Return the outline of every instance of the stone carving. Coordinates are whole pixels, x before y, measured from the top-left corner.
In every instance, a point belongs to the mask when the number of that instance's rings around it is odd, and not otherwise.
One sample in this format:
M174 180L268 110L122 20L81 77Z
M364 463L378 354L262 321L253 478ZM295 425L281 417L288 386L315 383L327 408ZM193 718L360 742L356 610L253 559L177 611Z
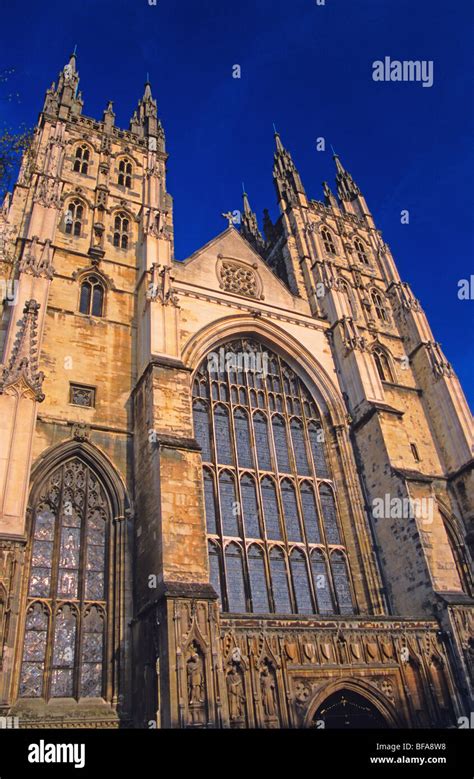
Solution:
M230 721L244 718L245 704L245 696L242 675L236 664L233 664L230 671L228 672L226 680L228 697Z
M272 718L277 716L276 697L276 685L272 670L268 664L267 664L262 667L260 678L261 693L262 699L262 704L264 712L267 717Z
M203 665L202 660L198 652L195 644L191 644L189 648L189 656L187 662L188 694L188 700L191 705L196 704L201 704L204 700L204 684Z
M32 299L25 302L22 320L19 321L17 334L10 358L0 377L0 394L4 392L16 392L20 395L28 394L40 403L45 397L42 391L42 385L44 377L44 373L38 370L38 352L37 343L38 313L40 305L36 300Z
M345 316L342 318L343 332L343 339L345 347L348 351L352 351L356 350L365 351L367 347L367 339L363 336L361 336L357 327L352 318Z
M54 274L54 268L52 264L52 256L51 243L50 239L46 239L42 248L38 244L38 237L34 236L29 247L25 249L19 264L19 269L20 273L29 273L36 277L44 277L52 280Z
M174 280L174 276L171 271L171 266L165 265L153 264L150 270L150 279L146 296L148 301L154 301L158 300L164 305L171 304L177 307L179 303L179 299L172 285Z
M444 377L449 377L453 376L453 370L451 365L447 360L442 351L440 344L436 342L428 342L426 346L431 365L433 372L438 378Z

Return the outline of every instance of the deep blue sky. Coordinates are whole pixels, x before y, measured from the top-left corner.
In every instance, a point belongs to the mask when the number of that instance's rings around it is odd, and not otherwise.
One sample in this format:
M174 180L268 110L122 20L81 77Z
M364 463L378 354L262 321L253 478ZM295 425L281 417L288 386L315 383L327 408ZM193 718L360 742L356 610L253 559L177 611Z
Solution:
M3 6L0 36L0 70L16 68L10 83L0 85L0 95L19 91L21 103L0 101L3 118L10 127L35 123L46 90L76 43L85 114L100 118L107 99L114 100L117 125L127 127L148 70L167 137L169 160L168 188L174 197L176 254L182 260L224 228L221 212L239 208L242 179L259 216L265 206L277 217L271 171L273 150L272 121L277 126L298 167L309 196L321 200L321 181L334 179L331 153L316 152L315 139L322 136L333 145L361 188L404 277L422 301L435 334L458 373L474 407L474 300L460 301L457 296L457 282L473 273L473 64L472 51L473 5L466 0L326 0L326 6L316 6L316 0L243 0L157 0L157 7L150 7L147 0L82 0L78 3L27 0ZM372 61L385 58L434 60L434 86L426 89L418 83L377 83L372 80ZM410 225L400 224L401 209L410 209ZM232 65L241 64L242 79L232 79Z

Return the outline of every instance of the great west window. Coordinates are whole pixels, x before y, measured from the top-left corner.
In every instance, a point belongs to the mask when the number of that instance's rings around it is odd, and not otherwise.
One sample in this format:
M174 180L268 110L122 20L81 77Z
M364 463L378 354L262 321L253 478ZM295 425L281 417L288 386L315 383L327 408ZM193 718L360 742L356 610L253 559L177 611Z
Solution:
M308 390L282 358L254 341L239 338L204 359L196 374L193 386L194 434L202 448L204 491L211 581L218 594L224 611L237 613L328 614L353 612L352 588L338 513L337 500L327 455L320 413Z

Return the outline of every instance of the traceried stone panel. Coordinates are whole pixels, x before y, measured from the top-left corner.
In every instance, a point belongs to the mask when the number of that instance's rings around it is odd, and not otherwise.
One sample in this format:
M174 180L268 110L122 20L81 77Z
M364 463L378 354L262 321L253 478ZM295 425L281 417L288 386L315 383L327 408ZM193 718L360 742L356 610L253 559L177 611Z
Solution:
M256 270L256 265L251 266L240 261L227 258L220 256L217 265L217 273L221 289L230 292L249 297L260 299L262 290L262 284L259 276Z
M354 609L347 557L340 528L336 494L325 450L323 428L319 411L307 389L286 362L253 340L239 339L226 344L218 355L211 353L202 363L195 376L193 394L195 435L202 448L205 505L211 582L218 593L223 611L234 613L249 613L314 614L351 613Z

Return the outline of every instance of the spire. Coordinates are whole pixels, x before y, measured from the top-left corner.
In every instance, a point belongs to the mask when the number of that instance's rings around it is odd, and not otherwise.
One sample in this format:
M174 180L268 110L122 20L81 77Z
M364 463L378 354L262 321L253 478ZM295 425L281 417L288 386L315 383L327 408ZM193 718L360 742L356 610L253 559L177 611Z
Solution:
M339 156L335 153L333 148L333 156L336 166L336 179L338 194L341 201L352 201L360 195L360 191L349 172L345 170L340 160Z
M290 154L283 145L279 134L275 129L274 138L275 136L276 150L274 154L273 177L279 203L282 199L287 205L297 204L299 195L306 197L306 194L301 179Z
M165 148L165 138L163 128L158 117L157 103L152 94L151 83L147 72L144 87L143 97L139 100L137 109L133 115L130 124L130 131L142 137L147 137L149 140L149 150L156 150L164 152ZM157 139L155 141L150 139Z
M67 63L59 73L57 88L54 82L46 93L45 102L43 110L48 113L53 113L59 116L59 118L68 118L70 113L80 114L82 109L83 102L82 95L78 93L79 77L77 69L76 46Z
M242 197L243 199L243 212L241 222L241 233L254 247L259 253L262 253L264 248L264 241L259 229L256 214L252 212L247 194L244 189Z

